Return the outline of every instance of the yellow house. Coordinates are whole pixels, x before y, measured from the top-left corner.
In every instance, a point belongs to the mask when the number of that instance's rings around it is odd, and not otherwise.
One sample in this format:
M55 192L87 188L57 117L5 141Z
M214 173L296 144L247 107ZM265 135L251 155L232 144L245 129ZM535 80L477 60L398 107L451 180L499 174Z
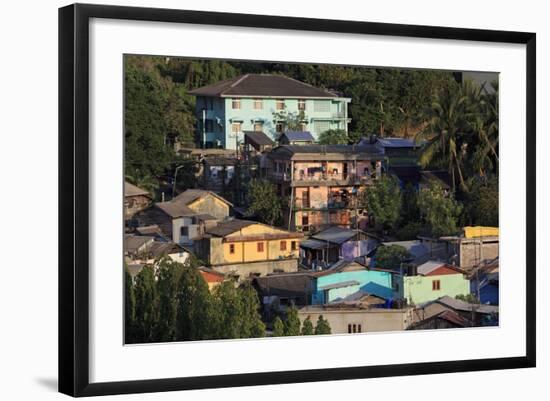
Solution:
M229 220L231 221L220 222L217 226L206 229L205 234L201 240L196 242L196 251L199 257L217 271L236 276L240 279L247 278L251 276L259 276L277 272L288 272L297 271L299 252L299 241L303 238L303 234L284 230L256 222L243 220Z

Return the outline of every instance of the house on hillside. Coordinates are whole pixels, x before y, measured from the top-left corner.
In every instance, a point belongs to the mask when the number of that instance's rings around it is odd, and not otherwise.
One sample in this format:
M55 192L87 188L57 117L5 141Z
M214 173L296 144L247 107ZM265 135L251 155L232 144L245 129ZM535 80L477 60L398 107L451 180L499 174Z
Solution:
M407 327L407 330L429 330L438 329L459 328L472 327L471 321L457 313L451 310L445 310L438 313L416 322Z
M276 272L292 272L298 270L299 243L304 234L289 231L252 221L240 220L235 219L221 222L214 226L206 228L201 238L195 241L195 251L198 257L209 265L212 269L225 274L234 276L240 280L256 276L262 276Z
M157 203L151 208L143 212L139 217L141 225L155 225L159 227L163 234L177 244L181 244L192 245L194 240L201 237L205 230L209 227L215 226L217 222L226 219L230 214L232 204L220 196L210 191L195 189L190 189L185 191L169 201Z
M312 132L315 138L321 133L330 129L342 129L347 132L350 119L348 115L348 105L351 100L324 89L315 87L283 75L261 74L246 74L189 91L189 93L196 96L196 109L197 131L201 147L239 149L244 142L244 131L263 132L273 140L286 130L284 118L276 117L280 114L290 113L302 115L301 130Z
M416 268L416 275L404 276L401 297L406 299L409 305L416 305L439 298L443 296L448 296L453 298L459 295L466 295L470 293L470 281L464 271L458 268L439 261L429 261Z
M331 226L337 226L347 228L365 228L369 217L365 208L358 203L358 194L372 185L382 174L383 155L373 146L335 145L281 145L267 155L270 162L268 169L268 176L277 186L278 194L289 201L284 211L285 225L296 230L306 232L316 232Z
M124 187L124 217L126 221L132 219L135 215L148 207L152 202L152 196L149 192L134 185L126 181Z
M315 273L315 287L312 296L312 304L325 304L342 302L346 297L349 302L351 295L368 294L387 300L393 299L397 293L399 278L394 272L378 269L370 269L356 262L351 262L342 260L328 270L321 272Z
M416 306L413 311L412 316L412 320L413 324L417 324L445 312L449 311L457 314L467 321L465 327L476 326L493 326L498 324L498 320L499 310L498 306L478 304L472 304L446 295L436 299ZM420 327L426 328L423 323Z
M315 143L315 140L312 134L308 131L285 131L279 136L278 141L279 145L310 145Z
M172 242L157 241L154 237L147 236L129 235L124 236L123 246L125 261L128 265L155 265L162 257L167 257L176 262L185 263L190 256L190 251L179 245Z
M338 261L342 259L351 261L358 257L366 255L374 249L379 242L377 238L360 230L355 230L336 226L328 228L313 235L300 243L301 255L301 264L314 270L326 268Z

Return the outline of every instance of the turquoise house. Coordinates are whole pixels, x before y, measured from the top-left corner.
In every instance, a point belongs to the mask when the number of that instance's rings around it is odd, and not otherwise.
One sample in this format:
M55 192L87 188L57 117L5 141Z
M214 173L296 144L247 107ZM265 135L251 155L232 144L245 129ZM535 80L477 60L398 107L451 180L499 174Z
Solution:
M318 273L312 295L312 304L319 305L341 300L359 291L378 296L387 299L393 298L397 294L395 290L399 287L396 281L400 278L391 272L378 270L368 269L361 265L355 262L340 261L332 268L324 272Z
M316 141L321 133L330 129L344 129L347 133L350 120L348 116L348 105L352 99L343 97L324 89L318 88L282 75L260 74L247 74L196 89L188 92L196 96L197 136L200 147L236 149L244 143L244 131L263 132L275 142L281 133L287 131L284 116L294 115L301 117L300 127L296 127L299 131L310 131Z

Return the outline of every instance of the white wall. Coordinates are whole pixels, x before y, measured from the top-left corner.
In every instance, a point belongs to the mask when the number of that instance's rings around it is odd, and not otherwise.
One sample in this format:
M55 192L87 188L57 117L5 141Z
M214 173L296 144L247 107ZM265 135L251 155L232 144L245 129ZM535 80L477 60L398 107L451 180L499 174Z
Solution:
M10 244L3 249L8 258L4 266L2 278L5 284L0 294L2 313L0 344L2 383L0 398L13 400L24 399L67 399L55 392L57 369L57 252L56 235L57 213L57 7L65 5L63 1L32 1L12 2L4 6L0 25L2 41L2 60L0 66L2 110L0 158L3 194L0 200L3 228L1 242ZM112 4L225 11L418 24L533 31L538 33L538 180L539 186L538 205L547 204L549 193L541 178L550 175L550 163L543 163L543 150L548 148L550 140L541 134L548 130L548 117L542 112L549 109L550 84L541 72L546 70L550 46L550 26L547 22L548 12L541 1L506 2L465 0L451 5L437 0L377 2L355 2L347 7L334 7L332 3L315 2L315 7L304 1L282 0L275 2L257 2L212 0L208 2L133 0L124 1L108 0ZM376 398L390 395L392 399L423 400L440 400L443 393L447 400L463 400L463 392L447 390L465 384L476 400L486 398L521 399L527 394L544 393L549 373L547 342L539 341L539 367L535 369L413 377L406 377L201 391L183 394L173 393L106 398L126 399L175 400L183 396L198 400L232 399L247 400L277 400L309 397L331 400L358 394L363 398ZM36 193L41 194L41 227L48 227L48 231L37 238L29 238L26 234L24 220L28 210L35 210ZM550 257L549 248L538 247L538 282L543 283L549 279L543 260ZM542 311L550 307L550 298L539 296L539 340L546 335L547 323L542 321ZM547 213L539 206L539 244L544 242L542 227L550 224ZM40 263L24 263L24 256L28 254L31 245L34 255L40 255Z

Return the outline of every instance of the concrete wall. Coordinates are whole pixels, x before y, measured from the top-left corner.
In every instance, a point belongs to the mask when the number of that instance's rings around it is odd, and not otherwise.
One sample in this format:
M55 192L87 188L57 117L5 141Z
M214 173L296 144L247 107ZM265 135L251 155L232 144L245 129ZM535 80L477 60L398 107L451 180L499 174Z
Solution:
M298 269L298 259L285 259L281 260L263 261L247 263L239 263L223 265L214 265L210 267L220 273L235 275L238 275L240 281L246 279L255 274L262 276L276 272L296 272Z
M302 323L309 316L315 328L315 326L320 314L329 322L332 334L339 334L348 333L348 324L361 325L361 332L395 331L400 330L405 330L411 322L411 315L410 310L404 309L376 309L354 310L350 309L346 310L339 310L335 309L329 310L310 310L306 307L298 311L298 315Z
M491 260L499 256L499 242L498 238L488 240L490 239L461 239L458 247L459 265L460 268L468 270L480 263Z
M453 298L457 295L464 295L470 293L470 284L469 280L460 274L453 274L426 276L412 276L404 277L404 296L411 305L417 305L421 303L433 300L446 295ZM440 290L433 290L433 281L440 280Z

